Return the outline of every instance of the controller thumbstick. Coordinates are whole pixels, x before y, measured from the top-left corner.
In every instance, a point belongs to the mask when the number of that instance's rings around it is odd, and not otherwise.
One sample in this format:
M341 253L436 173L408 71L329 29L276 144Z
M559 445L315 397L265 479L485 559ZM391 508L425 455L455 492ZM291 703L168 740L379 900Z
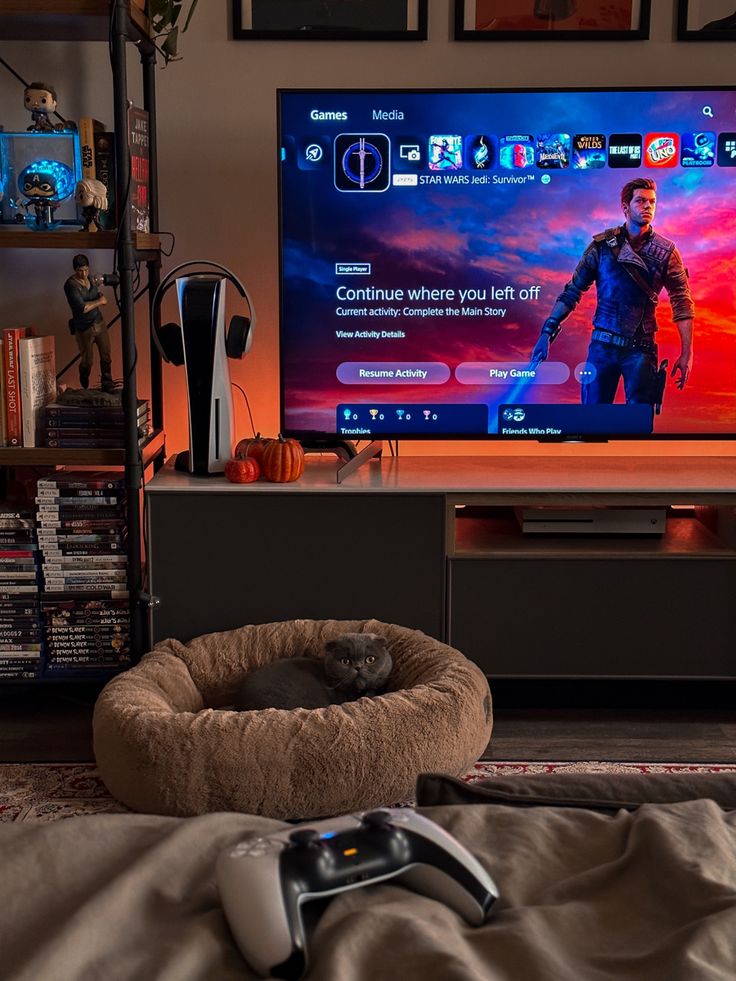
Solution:
M289 836L289 841L293 844L302 847L308 847L320 844L321 838L319 832L312 828L303 828L293 831Z
M375 810L365 813L362 819L362 824L369 829L378 830L390 829L392 826L392 817L389 811L383 810Z

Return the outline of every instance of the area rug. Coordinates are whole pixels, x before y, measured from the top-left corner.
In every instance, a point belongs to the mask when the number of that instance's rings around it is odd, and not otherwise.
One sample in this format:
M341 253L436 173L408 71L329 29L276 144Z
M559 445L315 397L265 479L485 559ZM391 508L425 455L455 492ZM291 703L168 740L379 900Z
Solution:
M129 809L111 797L102 781L95 765L90 763L24 764L0 764L0 822L28 822L43 823L73 816L107 813L130 813ZM531 775L566 772L579 774L592 773L622 774L631 772L656 774L736 772L736 763L601 762L597 761L555 762L483 761L474 765L462 778L467 782L472 783L489 777ZM400 802L407 806L413 802Z

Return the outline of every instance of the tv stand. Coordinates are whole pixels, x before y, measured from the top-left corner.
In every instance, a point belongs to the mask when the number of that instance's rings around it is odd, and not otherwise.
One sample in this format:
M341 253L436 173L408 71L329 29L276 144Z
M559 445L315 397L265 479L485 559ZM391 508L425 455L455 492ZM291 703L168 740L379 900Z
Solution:
M379 466L362 467L337 484L335 459L308 459L303 476L293 483L231 484L222 477L203 482L166 465L146 487L151 592L161 603L150 611L153 642L172 636L184 642L211 631L296 618L356 620L373 618L418 629L461 650L492 678L735 679L736 603L736 460L732 457L538 457L384 457ZM524 535L515 509L541 506L571 508L667 508L667 526L662 535ZM288 562L262 564L249 558L265 554L288 555Z
M311 439L309 440L300 440L303 450L305 454L316 453L334 453L340 459L346 462L350 460L356 456L358 452L352 440L334 439Z

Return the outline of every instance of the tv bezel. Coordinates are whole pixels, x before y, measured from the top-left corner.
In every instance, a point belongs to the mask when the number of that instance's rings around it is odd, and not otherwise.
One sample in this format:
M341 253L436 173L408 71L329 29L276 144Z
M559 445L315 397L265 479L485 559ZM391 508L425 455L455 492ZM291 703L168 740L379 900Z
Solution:
M276 148L277 170L278 267L279 283L279 430L286 437L294 438L306 444L325 445L344 443L351 439L335 431L290 428L285 425L284 372L284 338L283 199L283 169L281 163L282 125L282 98L291 95L337 96L394 94L398 97L405 95L468 95L538 93L556 94L560 93L631 92L736 92L736 85L688 85L617 86L507 87L439 88L435 87L323 88L277 88L277 139ZM717 433L649 433L644 434L616 433L586 433L544 436L530 434L504 435L497 433L456 433L408 434L404 431L371 434L352 440L358 442L375 440L430 441L491 441L509 444L520 443L606 443L612 441L727 441L736 439L736 422L733 431Z

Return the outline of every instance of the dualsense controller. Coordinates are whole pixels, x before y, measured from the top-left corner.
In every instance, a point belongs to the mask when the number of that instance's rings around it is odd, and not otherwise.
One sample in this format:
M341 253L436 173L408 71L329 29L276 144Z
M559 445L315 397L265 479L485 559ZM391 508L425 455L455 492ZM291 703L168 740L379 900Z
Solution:
M435 823L409 809L395 808L370 811L311 823L230 846L217 859L217 879L226 916L244 958L261 977L299 979L307 967L307 941L302 906L312 900L327 898L361 886L392 880L449 906L471 925L482 925L499 893L491 877L467 849Z

